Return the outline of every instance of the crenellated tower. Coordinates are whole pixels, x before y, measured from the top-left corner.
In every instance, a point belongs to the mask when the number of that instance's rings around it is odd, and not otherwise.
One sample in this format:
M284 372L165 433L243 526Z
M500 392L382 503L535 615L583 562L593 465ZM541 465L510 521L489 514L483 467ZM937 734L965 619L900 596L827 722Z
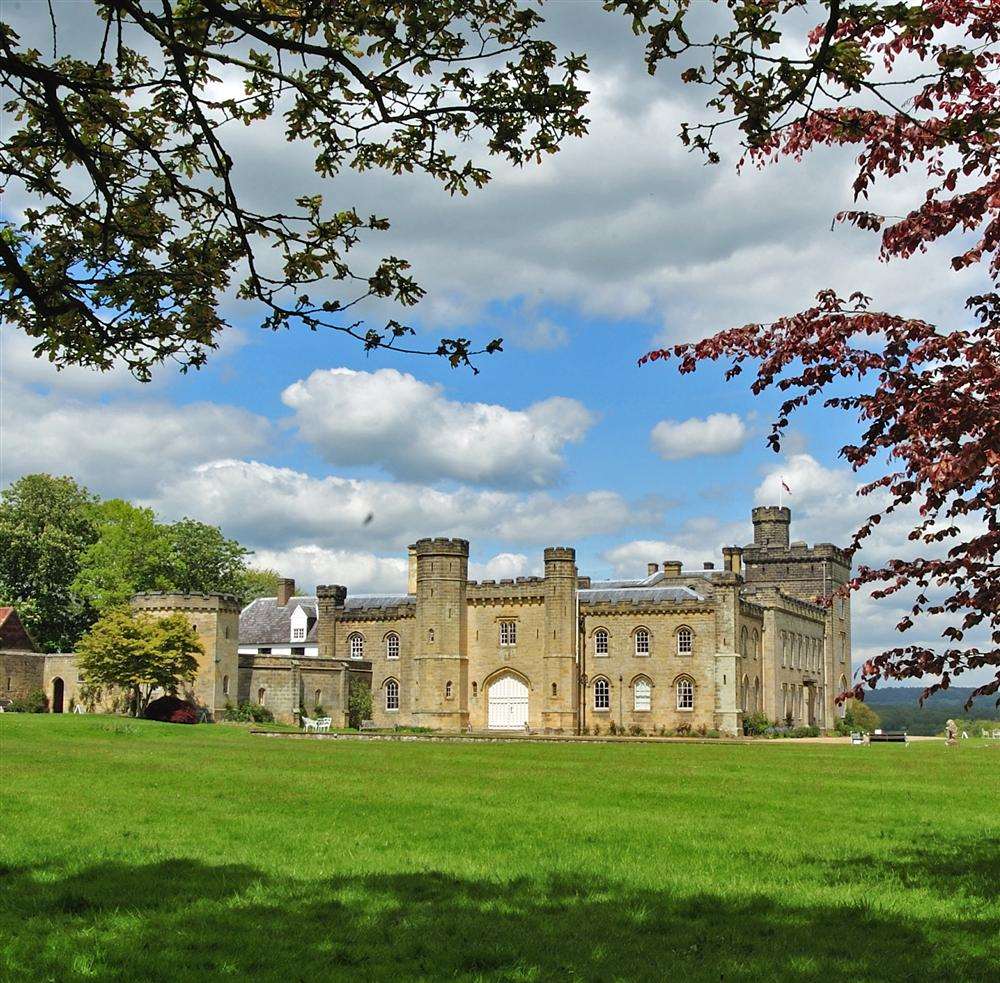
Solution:
M414 545L416 565L416 617L414 721L417 725L448 730L461 730L468 724L468 702L467 591L469 544L463 539L429 538L418 540Z
M574 549L569 547L552 547L544 549L544 575L545 619L544 660L542 698L542 727L572 732L576 725L577 686L576 681L576 649L577 627L576 606L577 574Z

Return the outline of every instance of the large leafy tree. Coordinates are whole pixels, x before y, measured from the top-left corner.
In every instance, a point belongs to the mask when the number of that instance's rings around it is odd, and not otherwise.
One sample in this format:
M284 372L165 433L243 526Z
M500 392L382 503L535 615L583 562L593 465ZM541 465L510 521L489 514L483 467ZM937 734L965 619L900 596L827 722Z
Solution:
M349 0L156 0L94 0L90 53L59 55L59 45L86 48L86 30L59 31L64 7L49 4L53 34L26 41L0 21L0 94L14 123L0 150L0 179L6 192L26 199L23 215L0 223L0 300L7 318L37 340L36 353L59 363L106 367L121 359L142 379L165 357L199 366L226 323L219 302L231 288L261 309L265 327L276 329L295 323L345 332L370 349L384 347L442 355L458 365L474 353L467 338L444 339L428 348L406 340L411 330L393 320L378 328L364 326L351 309L371 297L411 305L423 294L404 260L390 255L370 267L355 262L351 252L368 231L388 228L385 217L360 214L347 200L330 207L321 195L292 196L276 210L256 206L241 176L231 136L237 126L261 127L280 116L287 141L310 146L318 175L332 179L347 169L426 173L454 195L486 184L490 172L461 147L475 139L487 153L520 165L554 152L565 137L585 132L582 57L558 58L554 45L543 38L537 5L509 0Z
M182 684L195 679L198 666L197 655L203 654L203 648L194 629L180 613L157 619L131 612L126 608L113 608L102 615L80 640L77 650L77 664L87 693L99 699L102 694L118 692L123 694L132 715L141 716L158 690L173 695Z
M791 414L815 400L854 415L862 424L860 437L840 451L855 469L866 468L870 478L862 488L872 512L853 538L852 549L858 549L888 515L910 521L913 552L859 570L849 589L871 587L875 598L904 597L909 608L896 627L905 634L930 614L947 620L940 646L906 641L862 664L854 695L886 678L925 680L925 697L967 671L1000 666L1000 184L1000 0L928 0L912 3L781 0L730 0L715 11L728 22L712 36L698 37L688 0L609 0L606 6L629 13L636 31L648 33L647 64L651 73L673 59L684 64L683 80L706 88L715 119L683 126L682 139L716 163L719 128L738 126L748 158L760 166L783 157L799 158L820 146L849 146L857 162L854 197L866 201L880 183L906 174L919 187L904 215L887 216L865 206L842 212L836 219L879 234L882 260L903 259L949 237L953 240L951 266L958 271L975 267L983 273L982 289L967 300L967 316L945 326L879 309L861 293L845 298L824 289L813 307L770 322L731 328L701 342L651 353L647 358L675 357L688 373L705 360L726 360L730 378L749 367L755 394L774 388L786 395L769 440L777 451ZM802 15L823 13L806 41L799 33ZM1000 690L1000 672L973 692L973 697Z
M99 612L124 603L136 592L170 587L171 544L165 526L158 523L152 510L135 506L121 499L112 499L95 504L91 509L91 518L98 538L86 548L80 559L80 571L73 584L74 591L86 599Z
M84 552L97 539L90 513L95 498L71 478L34 474L20 478L0 493L0 601L16 606L21 619L38 646L45 651L70 651L80 633L94 619L91 607L73 588Z
M219 528L187 518L164 527L167 544L165 583L171 589L191 593L232 593L241 596L245 585L246 558L251 552L236 541L227 539Z

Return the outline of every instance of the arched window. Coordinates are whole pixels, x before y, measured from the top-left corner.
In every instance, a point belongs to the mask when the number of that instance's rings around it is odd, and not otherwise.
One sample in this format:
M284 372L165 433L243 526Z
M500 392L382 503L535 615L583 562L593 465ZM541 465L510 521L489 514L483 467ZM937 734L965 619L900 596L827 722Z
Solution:
M690 655L693 651L693 632L688 626L682 626L677 631L677 653L680 655Z
M641 627L636 630L634 635L635 643L635 654L638 656L646 656L650 654L650 634L647 628Z
M262 706L266 705L266 689L262 687L258 691L258 704Z
M689 678L683 677L677 681L676 686L677 709L680 711L691 711L694 707L694 684Z
M557 683L553 682L551 685L551 697L557 697L558 693L558 688Z
M600 628L594 632L594 650L596 656L607 656L609 652L609 636L607 630Z
M435 632L434 628L428 628L428 642L432 644L435 640Z
M607 679L603 678L598 678L594 683L594 710L610 710L610 687Z
M229 695L229 679L228 675L224 675L223 680L223 694L227 696Z
M478 684L475 680L472 683L472 697L475 698L478 696Z
M400 638L396 633L390 632L386 637L386 657L389 659L398 659L400 654Z
M398 711L399 705L399 683L394 679L389 679L385 685L385 709L388 711Z
M349 645L350 659L362 659L364 655L364 637L359 633L352 633L348 639Z
M760 712L762 708L761 705L761 686L759 677L755 677L753 693L753 708L754 712Z
M649 711L651 708L651 685L650 680L644 677L640 677L635 681L633 689L634 695L634 711Z
M744 658L748 657L749 651L749 634L747 629L745 626L741 629L740 644L740 653Z
M445 692L445 699L451 699L453 695L453 686L452 681L446 681Z
M760 656L760 634L755 628L752 634L753 647L752 656L755 660Z
M320 689L316 689L314 693L314 706L321 706L322 693Z
M786 632L781 632L781 663L782 667L787 667L788 651L788 638Z
M749 698L749 677L744 674L740 688L740 702L741 710L744 714L748 712L749 706L748 702Z

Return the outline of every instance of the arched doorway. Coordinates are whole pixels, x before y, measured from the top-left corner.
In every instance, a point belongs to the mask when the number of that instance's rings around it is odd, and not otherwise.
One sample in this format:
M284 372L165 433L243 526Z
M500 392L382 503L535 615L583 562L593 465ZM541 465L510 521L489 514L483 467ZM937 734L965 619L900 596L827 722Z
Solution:
M511 673L504 673L490 683L488 691L488 728L492 730L523 730L528 722L528 686L522 679Z
M54 677L52 684L52 713L64 713L64 681L59 677Z

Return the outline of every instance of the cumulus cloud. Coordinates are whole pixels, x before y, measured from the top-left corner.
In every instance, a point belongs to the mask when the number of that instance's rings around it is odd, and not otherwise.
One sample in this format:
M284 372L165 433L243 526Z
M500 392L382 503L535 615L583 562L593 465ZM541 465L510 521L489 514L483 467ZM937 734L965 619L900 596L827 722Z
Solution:
M462 487L447 491L418 484L328 476L317 479L295 469L230 458L201 465L162 483L147 503L168 517L189 513L223 527L228 534L264 548L277 549L313 544L336 549L398 550L422 535L442 535L552 545L662 520L663 506L654 501L632 503L617 492L601 491L558 497L543 493L527 494Z
M250 453L266 446L272 425L262 417L234 407L204 402L177 407L166 402L121 400L103 404L78 399L47 396L13 385L6 385L0 418L4 480L11 480L22 474L39 471L69 474L102 494L121 496L145 493L157 483L204 461L234 453Z
M679 460L701 456L731 454L741 449L749 438L749 431L738 414L714 413L703 419L693 417L686 420L661 420L651 430L651 444L656 453L665 460Z
M370 552L327 548L312 544L282 549L263 549L256 551L252 561L255 566L267 567L294 578L299 591L313 590L317 584L347 584L350 593L406 591L408 557L383 557Z
M417 380L414 376L390 368L369 372L337 368L317 371L285 389L281 399L293 410L300 433L330 462L339 465L379 464L396 477L419 481L436 481L445 478L502 488L547 487L557 479L564 466L564 446L582 440L595 418L579 401L556 396L517 411L497 404L459 402L446 399L441 387Z

